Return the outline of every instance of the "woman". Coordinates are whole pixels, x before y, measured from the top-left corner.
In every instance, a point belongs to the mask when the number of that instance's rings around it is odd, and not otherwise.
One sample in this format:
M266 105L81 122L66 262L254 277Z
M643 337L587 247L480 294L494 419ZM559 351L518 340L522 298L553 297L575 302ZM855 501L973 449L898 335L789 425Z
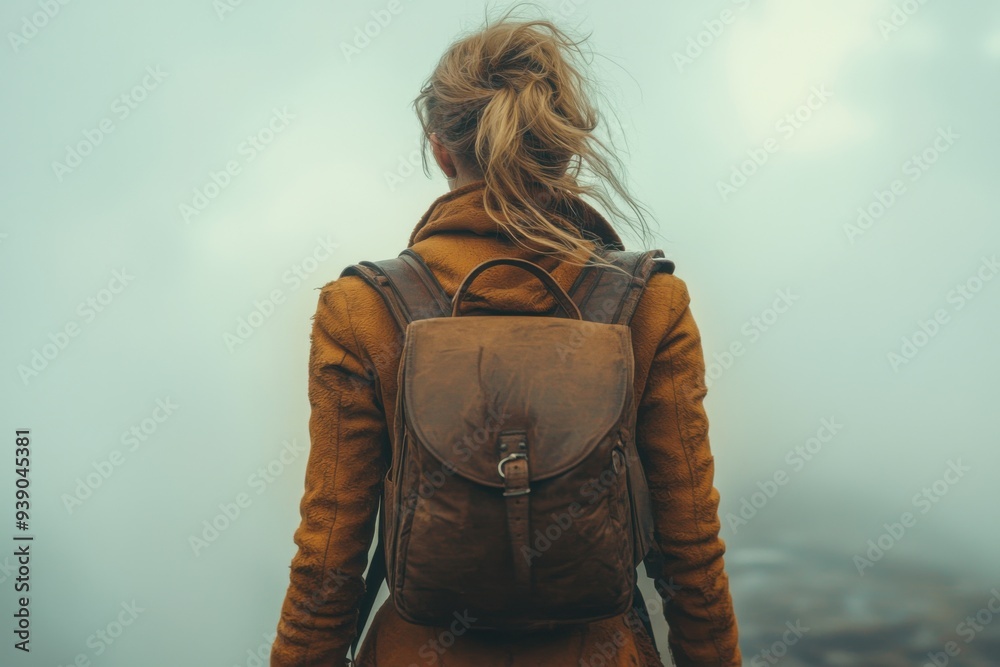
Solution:
M443 57L414 104L436 161L451 183L451 191L436 200L414 228L407 245L424 260L450 297L473 266L493 257L519 257L539 264L568 289L596 245L622 248L620 237L606 220L578 196L585 193L617 211L600 190L576 181L583 164L640 212L619 181L593 132L597 116L583 93L584 80L568 57L578 46L548 21L512 21L508 17L454 44ZM346 275L323 286L313 324L309 365L310 452L290 580L271 654L271 667L346 665L355 629L367 557L375 529L381 483L388 467L399 357L395 324L380 296L357 276ZM655 273L649 281L631 322L636 396L640 398L636 437L652 494L656 542L664 557L654 577L670 630L667 645L676 666L740 666L736 625L724 567L713 463L702 402L706 390L700 339L684 282L669 273ZM629 614L553 632L515 635L469 631L461 622L438 628L409 624L387 600L376 613L358 655L357 664L397 667L464 665L479 667L662 665L661 660L642 624ZM501 265L480 276L472 289L478 307L523 313L547 313L555 304L531 276Z

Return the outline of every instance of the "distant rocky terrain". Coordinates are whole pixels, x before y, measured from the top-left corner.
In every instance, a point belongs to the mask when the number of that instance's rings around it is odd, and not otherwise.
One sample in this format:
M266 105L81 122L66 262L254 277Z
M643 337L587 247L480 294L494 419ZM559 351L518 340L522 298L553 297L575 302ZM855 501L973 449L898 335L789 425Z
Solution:
M730 549L727 555L727 570L740 627L740 643L747 666L780 665L784 667L942 667L946 664L967 667L1000 667L1000 614L989 609L1000 610L1000 562L994 582L972 582L958 573L950 574L904 563L898 558L885 558L860 576L852 560L854 554L790 543ZM797 633L788 629L800 624Z

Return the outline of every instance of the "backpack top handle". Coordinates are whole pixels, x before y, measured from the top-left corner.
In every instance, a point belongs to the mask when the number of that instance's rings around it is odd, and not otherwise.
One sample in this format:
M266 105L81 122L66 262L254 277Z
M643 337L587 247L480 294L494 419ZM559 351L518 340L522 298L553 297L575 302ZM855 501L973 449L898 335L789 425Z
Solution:
M558 304L566 315L572 319L583 319L580 310L567 293L552 277L548 272L538 265L530 261L512 257L510 258L495 258L482 262L470 271L459 286L452 300L452 317L458 317L461 303L473 281L484 271L497 265L504 264L517 267L529 272L539 279L556 300Z

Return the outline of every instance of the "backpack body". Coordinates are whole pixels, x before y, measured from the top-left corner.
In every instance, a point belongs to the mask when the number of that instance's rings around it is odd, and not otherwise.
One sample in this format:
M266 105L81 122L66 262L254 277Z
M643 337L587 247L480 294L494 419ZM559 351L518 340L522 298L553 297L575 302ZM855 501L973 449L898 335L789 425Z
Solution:
M624 272L589 263L567 293L538 265L516 258L489 259L471 271L450 300L417 254L407 249L396 259L351 266L342 273L359 275L380 292L403 335L390 469L384 481L379 537L381 545L370 569L359 627L360 636L383 570L397 611L411 623L446 627L460 617L470 629L537 630L587 622L623 614L635 604L637 565L649 555L654 543L649 493L635 443L634 360L628 323L651 272L674 270L661 251L633 252L606 250L601 253ZM498 264L515 265L534 274L556 298L557 308L543 315L463 315L459 306L477 275Z

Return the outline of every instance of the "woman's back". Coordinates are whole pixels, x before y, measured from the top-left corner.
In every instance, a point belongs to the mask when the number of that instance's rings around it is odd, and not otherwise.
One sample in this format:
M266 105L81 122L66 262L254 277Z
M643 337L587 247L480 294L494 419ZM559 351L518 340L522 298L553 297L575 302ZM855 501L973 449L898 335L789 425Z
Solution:
M290 583L272 653L271 666L341 664L350 646L383 480L391 462L400 348L397 326L379 295L358 276L346 275L323 287L313 325L309 378L311 448ZM740 665L736 625L723 566L724 545L719 538L718 495L712 485L713 468L702 401L705 393L703 355L685 284L675 276L659 272L651 277L633 316L634 392L638 402L636 441L652 495L656 543L664 559L651 567L671 630L669 646L677 665ZM519 132L520 139L504 137L521 162L534 160L540 178L509 185L512 172L496 173L511 161L489 154L489 145L500 145L496 128L528 121L514 92L501 86L479 90L508 90L510 108L504 122L485 123L495 133L483 136L485 111L480 107L478 135L432 139L439 165L448 173L464 163L465 169L454 189L434 202L412 232L408 246L422 258L450 297L473 266L497 257L522 257L544 267L565 290L572 285L595 242L621 248L620 238L604 218L561 183L570 178L565 167L546 183L554 152L516 143L546 134ZM358 658L361 665L477 665L655 665L660 664L635 613L559 631L534 635L499 635L470 630L459 609L447 627L419 626L404 621L388 600L375 616ZM476 310L545 314L556 304L532 275L504 265L483 273L470 290ZM480 48L473 62L489 62L482 50L500 43L509 67L520 67L524 77L547 84L521 45L520 57L511 56L512 42L537 39L540 44L526 50L544 55L554 44L520 29L462 46L458 51ZM425 88L430 114L425 128L438 132L463 126L459 111L466 108L450 100L442 80L462 76L452 67ZM470 145L486 169L468 169L476 160L457 148ZM486 82L499 85L504 78L494 71ZM451 107L454 126L439 119Z

